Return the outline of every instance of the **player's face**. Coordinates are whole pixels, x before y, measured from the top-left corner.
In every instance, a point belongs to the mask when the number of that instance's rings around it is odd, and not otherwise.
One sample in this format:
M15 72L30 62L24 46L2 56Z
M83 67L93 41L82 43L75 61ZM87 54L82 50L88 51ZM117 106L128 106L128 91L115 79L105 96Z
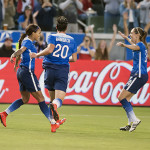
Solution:
M136 35L133 28L130 33L131 40L134 42L136 42L137 37L137 33Z
M34 35L34 38L37 42L39 40L41 33L41 29L38 29Z
M100 43L100 47L102 50L106 48L106 43L103 39Z

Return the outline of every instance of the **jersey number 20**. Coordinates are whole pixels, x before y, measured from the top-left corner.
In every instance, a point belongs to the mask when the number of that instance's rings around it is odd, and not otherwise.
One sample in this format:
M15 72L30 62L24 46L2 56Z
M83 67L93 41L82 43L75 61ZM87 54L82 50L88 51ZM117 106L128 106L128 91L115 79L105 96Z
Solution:
M58 48L54 53L53 51L53 56L57 57L61 56L62 58L66 58L68 53L69 48L68 45L60 46L62 45L58 44L57 43L56 48ZM60 53L60 51L61 51L61 52Z

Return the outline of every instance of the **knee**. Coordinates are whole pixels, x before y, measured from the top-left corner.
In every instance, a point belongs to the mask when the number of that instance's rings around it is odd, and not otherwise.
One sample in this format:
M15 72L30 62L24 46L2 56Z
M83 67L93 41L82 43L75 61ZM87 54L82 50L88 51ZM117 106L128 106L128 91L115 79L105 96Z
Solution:
M28 103L28 102L30 98L30 96L26 96L22 97L22 100L24 104Z
M29 99L25 98L22 98L22 100L24 104L28 103Z

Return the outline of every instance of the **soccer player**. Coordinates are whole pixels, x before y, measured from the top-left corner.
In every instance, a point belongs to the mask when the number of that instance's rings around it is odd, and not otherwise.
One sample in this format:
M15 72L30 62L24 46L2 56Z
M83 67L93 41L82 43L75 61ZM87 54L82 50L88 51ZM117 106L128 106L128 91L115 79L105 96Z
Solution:
M52 111L55 120L61 124L66 120L65 118L61 120L59 120L59 116L57 110L58 107L59 109L62 105L62 103L66 94L66 91L68 83L69 66L69 57L72 56L71 60L70 61L75 62L77 59L77 48L75 40L70 36L65 34L65 33L67 29L68 22L66 18L63 16L61 16L57 18L57 23L56 27L58 33L49 35L48 40L48 44L47 48L42 51L38 53L32 53L30 54L31 58L37 58L35 57L45 56L43 62L43 67L45 70L44 80L45 88L47 88L49 92L51 99L50 107Z
M13 58L22 55L22 59L20 64L20 68L17 71L17 78L19 83L20 89L20 91L22 98L19 99L13 102L5 111L0 113L0 118L2 123L6 128L6 118L9 114L17 109L21 106L26 103L28 103L30 96L30 94L37 100L40 108L43 113L51 123L51 132L56 132L56 130L59 126L59 124L54 120L52 116L50 116L50 111L44 100L44 98L41 92L41 90L39 86L39 83L35 74L34 73L35 63L35 59L31 59L29 53L37 51L33 43L36 39L36 42L40 36L41 32L41 30L39 27L39 26L31 24L26 29L26 33L21 35L21 37L19 40L19 47L20 49L12 54L10 59L12 63L13 62ZM14 64L17 65L17 64L18 63Z
M138 125L140 124L141 120L137 118L133 110L131 103L129 102L132 96L137 93L138 90L148 81L147 64L147 45L146 40L147 32L145 32L142 28L138 27L132 29L130 35L131 39L124 35L123 33L119 32L119 33L123 38L128 40L131 45L123 44L125 43L119 42L118 41L117 46L125 47L131 49L133 52L133 68L132 68L130 77L127 83L124 88L121 92L118 97L119 100L126 112L128 119L128 125L124 127L121 127L120 130L127 131L131 132L135 130Z

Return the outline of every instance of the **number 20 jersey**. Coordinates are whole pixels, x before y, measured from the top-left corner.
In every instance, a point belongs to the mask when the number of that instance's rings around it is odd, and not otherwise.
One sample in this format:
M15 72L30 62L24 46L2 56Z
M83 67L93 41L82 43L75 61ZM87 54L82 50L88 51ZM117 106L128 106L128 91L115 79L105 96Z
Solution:
M58 34L53 34L49 35L47 43L50 44L54 44L55 46L55 47L52 53L48 55L45 56L43 62L45 64L49 64L49 63L61 65L63 64L65 65L69 65L69 58L72 54L77 52L77 46L75 41L73 37L70 36L63 33L56 33Z

